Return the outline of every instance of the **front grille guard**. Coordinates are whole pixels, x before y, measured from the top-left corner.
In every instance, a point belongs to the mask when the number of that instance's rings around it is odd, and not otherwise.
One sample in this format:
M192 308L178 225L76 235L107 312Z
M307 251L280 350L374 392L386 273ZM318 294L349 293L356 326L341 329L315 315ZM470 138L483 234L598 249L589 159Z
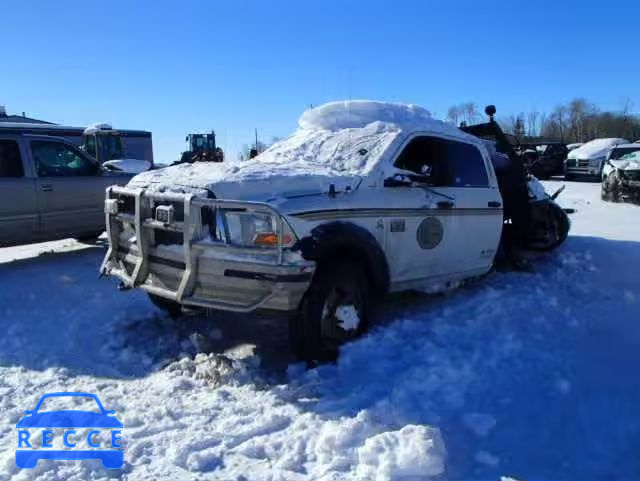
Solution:
M134 189L117 186L107 188L106 199L116 199L121 201L123 197L134 198L134 213L126 212L111 213L105 206L106 228L109 246L100 270L102 274L118 274L126 288L138 287L145 282L149 274L148 268L151 230L164 230L182 233L183 241L182 245L185 268L176 291L146 283L145 290L180 303L220 309L240 311L251 311L268 301L275 293L268 294L257 300L247 304L217 302L199 298L193 296L197 258L203 251L211 249L221 249L249 254L264 254L274 249L239 247L233 246L226 235L225 240L215 241L208 239L205 243L201 243L204 228L201 218L201 207L228 209L240 209L252 212L271 214L276 222L277 243L275 261L269 264L276 265L282 264L283 256L282 240L284 221L277 210L265 203L206 199L194 195L169 192L150 192L143 189ZM131 274L126 270L123 259L118 254L120 231L120 225L116 220L134 225L137 258ZM184 221L164 224L155 219L153 205L159 202L178 202L184 206Z

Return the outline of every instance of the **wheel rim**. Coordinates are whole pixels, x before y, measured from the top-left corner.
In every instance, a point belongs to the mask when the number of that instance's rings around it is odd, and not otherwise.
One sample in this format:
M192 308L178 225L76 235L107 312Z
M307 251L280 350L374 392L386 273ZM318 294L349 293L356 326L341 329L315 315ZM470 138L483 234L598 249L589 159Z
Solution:
M321 314L321 332L323 340L330 345L338 345L355 338L362 329L362 300L360 294L351 290L340 287L335 287L327 295Z

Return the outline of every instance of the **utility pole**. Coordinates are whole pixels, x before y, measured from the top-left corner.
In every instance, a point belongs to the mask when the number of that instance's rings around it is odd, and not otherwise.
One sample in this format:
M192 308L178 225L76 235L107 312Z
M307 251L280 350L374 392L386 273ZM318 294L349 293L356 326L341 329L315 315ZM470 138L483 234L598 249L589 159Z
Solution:
M255 148L257 152L258 150L258 135L257 128L254 129L255 133Z

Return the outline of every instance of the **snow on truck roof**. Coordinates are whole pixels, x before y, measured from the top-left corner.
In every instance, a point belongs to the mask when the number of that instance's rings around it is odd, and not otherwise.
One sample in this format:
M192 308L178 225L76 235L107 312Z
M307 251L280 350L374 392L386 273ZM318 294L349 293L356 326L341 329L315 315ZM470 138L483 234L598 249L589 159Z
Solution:
M585 143L581 146L573 150L569 153L568 158L580 159L586 159L601 155L605 155L608 150L614 146L620 144L626 144L630 142L622 138L598 138Z
M134 179L134 184L159 183L167 185L174 184L197 186L210 185L221 182L239 182L264 178L300 176L327 177L343 176L348 177L366 176L375 168L391 144L405 132L423 131L450 136L478 143L477 139L463 132L454 126L432 118L428 110L415 105L363 100L331 102L305 111L299 119L298 128L292 135L276 143L252 160L241 162L207 163L184 164L141 174Z

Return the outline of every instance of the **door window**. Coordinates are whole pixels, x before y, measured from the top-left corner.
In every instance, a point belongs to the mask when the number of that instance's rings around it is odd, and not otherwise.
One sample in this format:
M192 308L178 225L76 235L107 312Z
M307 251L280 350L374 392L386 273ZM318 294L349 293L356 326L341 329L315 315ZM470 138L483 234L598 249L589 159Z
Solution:
M15 140L0 140L0 178L18 178L24 176L23 166L18 144Z
M412 139L399 156L394 165L398 168L414 172L420 175L429 177L431 184L436 186L459 187L488 187L488 179L484 159L476 146L462 142L434 137L423 136Z
M35 164L37 173L39 177L60 177L91 176L97 174L97 166L78 151L70 146L60 142L50 141L32 141L31 145L33 157Z

